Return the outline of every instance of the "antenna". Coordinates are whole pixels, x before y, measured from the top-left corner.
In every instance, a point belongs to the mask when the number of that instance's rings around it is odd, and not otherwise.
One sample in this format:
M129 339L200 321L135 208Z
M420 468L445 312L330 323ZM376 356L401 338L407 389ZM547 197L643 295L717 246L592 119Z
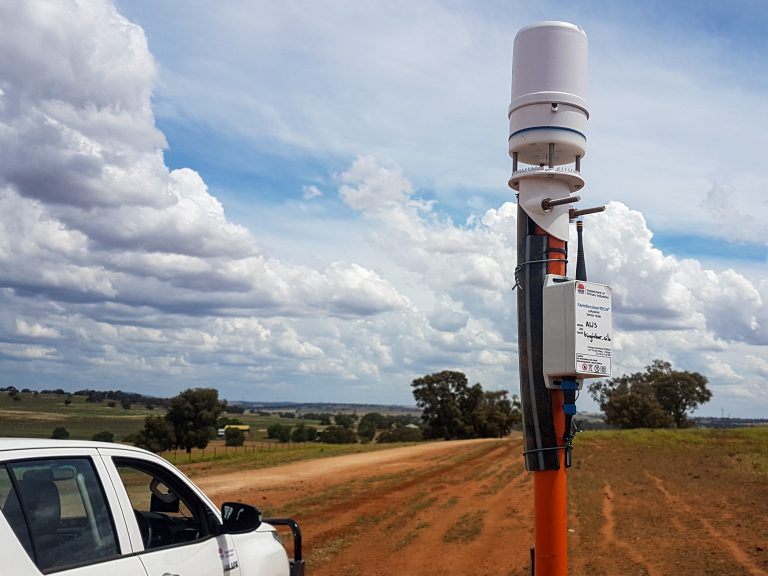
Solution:
M580 219L576 224L577 238L577 259L575 276L576 275L576 280L587 281L587 276L583 243L583 223Z

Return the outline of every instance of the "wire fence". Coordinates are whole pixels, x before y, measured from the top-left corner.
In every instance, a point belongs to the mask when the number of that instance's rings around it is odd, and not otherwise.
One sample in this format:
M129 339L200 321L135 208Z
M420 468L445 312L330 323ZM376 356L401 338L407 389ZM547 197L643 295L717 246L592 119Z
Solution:
M245 442L242 446L229 446L220 442L210 444L205 448L194 448L189 452L183 449L176 449L167 451L160 454L163 458L175 464L180 464L229 459L239 459L263 453L294 450L318 445L318 442L282 442L262 440L258 441Z

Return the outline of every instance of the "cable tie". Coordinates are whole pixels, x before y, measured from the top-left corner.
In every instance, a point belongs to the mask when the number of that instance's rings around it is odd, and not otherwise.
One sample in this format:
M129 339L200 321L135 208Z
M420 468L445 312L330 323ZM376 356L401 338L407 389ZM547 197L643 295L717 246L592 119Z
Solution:
M519 278L519 274L522 270L524 266L532 264L536 264L554 262L565 263L567 266L568 259L548 258L546 259L534 260L520 263L515 267L514 271L514 275L515 283L512 288L512 291L519 288L522 292L523 289L520 283Z
M541 452L547 452L551 451L564 450L568 448L565 444L564 446L560 446L544 448L540 448L524 451L523 454L524 456Z

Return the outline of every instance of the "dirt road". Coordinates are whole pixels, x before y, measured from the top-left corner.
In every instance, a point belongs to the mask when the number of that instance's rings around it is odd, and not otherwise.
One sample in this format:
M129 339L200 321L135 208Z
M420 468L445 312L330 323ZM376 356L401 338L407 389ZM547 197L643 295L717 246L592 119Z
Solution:
M349 574L381 575L410 574L479 575L526 574L531 540L531 482L521 463L521 440L476 440L437 443L293 464L274 468L195 479L197 484L217 501L233 498L258 503L266 515L291 514L299 520L303 529L308 567L312 575Z
M302 524L309 575L316 576L355 574L370 576L418 575L529 576L529 548L533 542L532 476L522 468L522 439L438 443L304 462L274 468L195 478L196 482L218 502L233 498L259 505L266 515L292 515ZM728 464L727 452L718 456L705 447L683 446L665 452L622 443L596 441L576 446L575 465L569 472L569 573L573 576L607 576L631 574L641 576L768 576L768 504L765 481Z

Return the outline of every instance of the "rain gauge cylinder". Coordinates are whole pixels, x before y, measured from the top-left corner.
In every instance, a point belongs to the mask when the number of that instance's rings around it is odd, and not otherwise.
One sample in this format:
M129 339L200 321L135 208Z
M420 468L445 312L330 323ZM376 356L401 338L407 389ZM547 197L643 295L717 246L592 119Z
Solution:
M511 103L508 111L509 123L509 152L513 160L513 173L508 185L518 192L520 205L535 222L549 234L563 241L568 241L569 208L567 203L551 206L545 200L555 201L567 198L585 185L580 173L580 163L586 152L586 124L589 115L586 100L587 56L588 51L587 36L580 26L564 22L542 22L522 28L514 38Z

